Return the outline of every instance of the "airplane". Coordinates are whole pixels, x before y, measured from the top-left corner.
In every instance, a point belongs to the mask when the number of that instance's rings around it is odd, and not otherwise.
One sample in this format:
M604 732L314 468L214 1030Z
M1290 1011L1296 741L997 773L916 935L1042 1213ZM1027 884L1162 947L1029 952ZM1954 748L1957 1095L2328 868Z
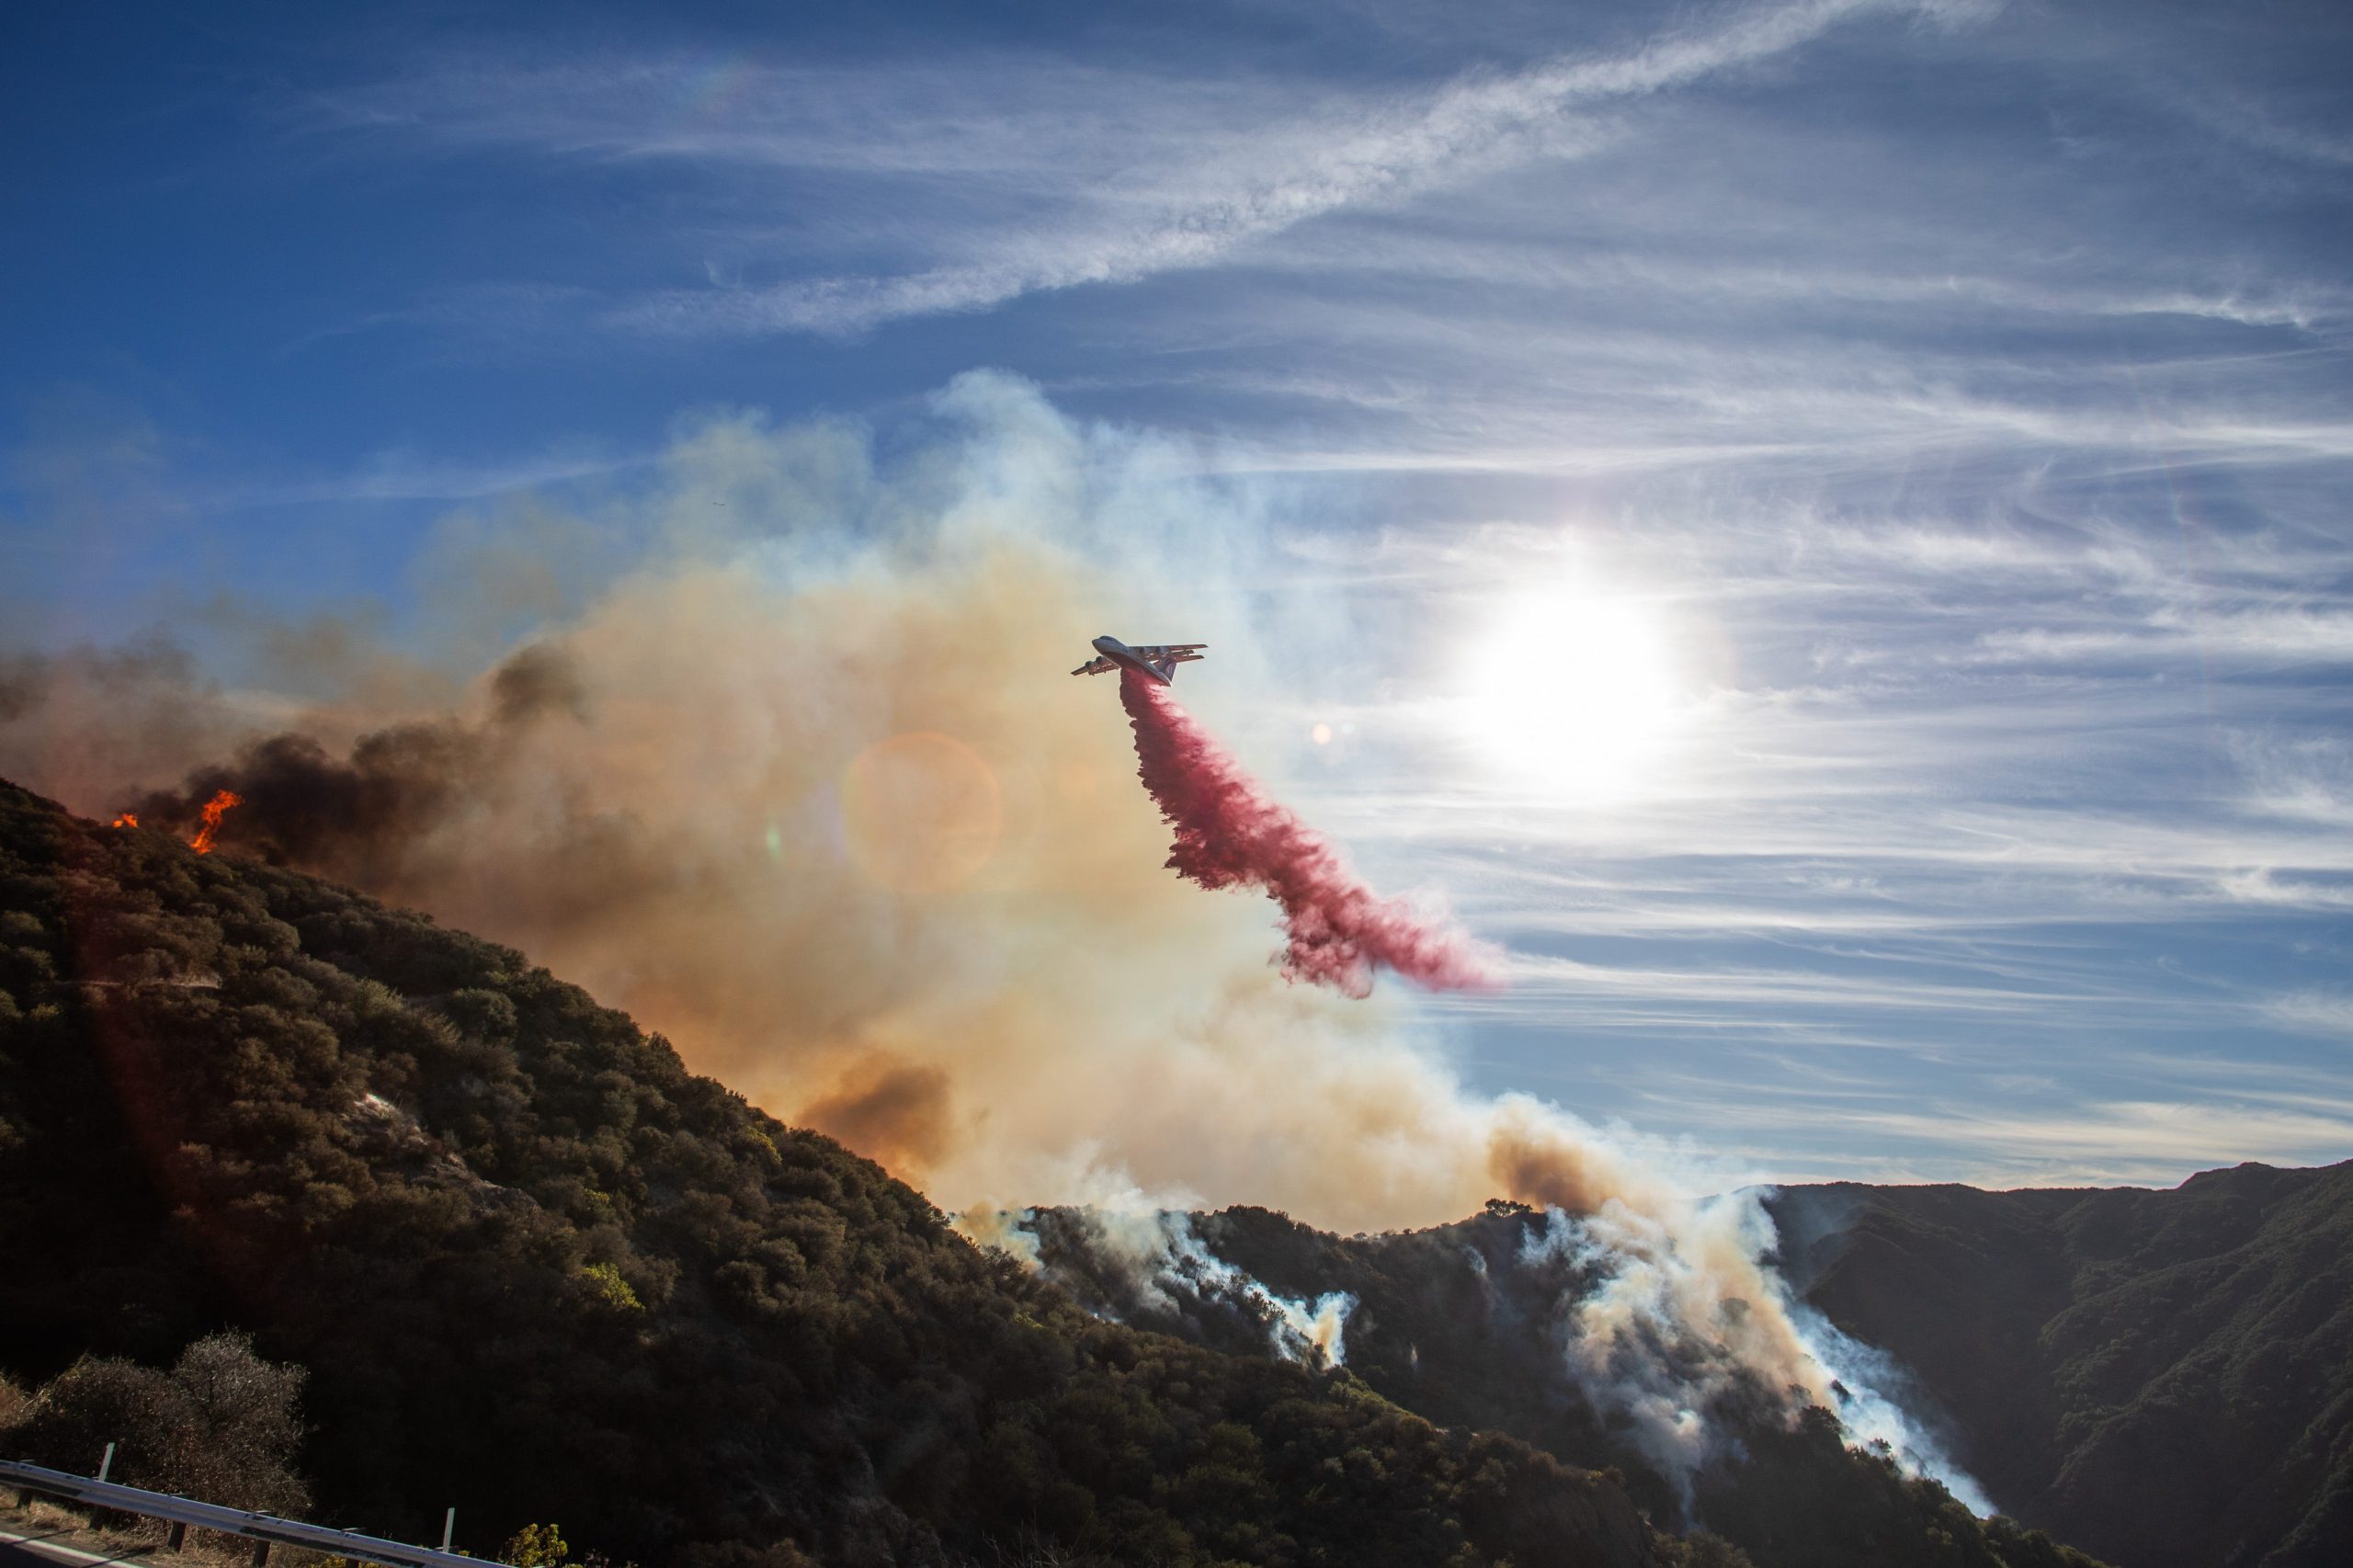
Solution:
M1130 646L1106 634L1093 640L1092 645L1100 656L1070 672L1073 676L1107 674L1116 668L1134 671L1164 685L1172 685L1176 666L1180 663L1198 661L1204 656L1199 650L1205 648L1207 643Z

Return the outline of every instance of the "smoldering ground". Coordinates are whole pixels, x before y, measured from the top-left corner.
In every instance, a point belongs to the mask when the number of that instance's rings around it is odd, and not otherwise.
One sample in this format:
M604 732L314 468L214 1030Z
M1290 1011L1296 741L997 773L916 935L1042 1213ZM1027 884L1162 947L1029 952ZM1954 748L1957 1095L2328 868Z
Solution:
M207 690L192 668L143 672L144 690L181 686L202 723L142 728L168 701L108 706L71 660L18 667L0 720L0 769L91 814L138 803L150 822L180 822L220 788L243 795L220 846L320 870L520 949L674 1040L688 1061L788 1119L835 1132L960 1210L1087 1201L1108 1187L1153 1194L1158 1208L1248 1200L1344 1231L1438 1223L1502 1193L1584 1218L1597 1276L1623 1282L1581 1322L1595 1379L1627 1386L1630 1418L1665 1420L1703 1451L1709 1392L1645 1363L1644 1344L1697 1342L1768 1387L1828 1399L1834 1373L1809 1347L1762 1257L1769 1233L1753 1209L1704 1203L1699 1180L1527 1096L1475 1096L1382 994L1360 1002L1291 983L1268 963L1275 911L1254 894L1211 894L1168 873L1168 830L1143 790L1114 692L1064 674L1087 636L1109 627L1211 642L1226 681L1253 683L1258 540L1245 494L1208 488L1175 452L1128 433L1075 426L1021 383L975 375L940 394L931 436L886 466L863 431L835 424L779 430L744 415L688 426L640 487L596 501L564 528L632 544L634 562L470 676L459 702L427 712L329 699L284 722L282 699ZM1312 636L1319 610L1301 606L1285 623ZM517 527L548 528L543 502Z

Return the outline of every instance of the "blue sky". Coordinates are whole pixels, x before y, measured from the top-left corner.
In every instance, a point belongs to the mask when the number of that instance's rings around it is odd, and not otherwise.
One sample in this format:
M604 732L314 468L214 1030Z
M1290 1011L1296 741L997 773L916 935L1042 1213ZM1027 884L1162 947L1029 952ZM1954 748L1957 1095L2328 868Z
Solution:
M222 619L346 615L419 659L437 656L437 551L453 512L626 489L702 410L855 420L882 455L920 446L940 389L974 369L1007 372L1077 425L1139 433L1256 518L1262 583L1330 609L1291 651L1273 597L1251 634L1282 688L1202 699L1384 884L1438 887L1519 966L1502 996L1418 1005L1480 1088L1519 1088L1796 1176L2154 1180L2245 1157L2299 1164L2353 1156L2353 19L2340 5L1424 5L1276 3L1182 7L709 7L14 6L0 26L0 132L14 153L0 225L0 609L16 649L121 641L160 625L247 682ZM1549 701L1575 748L1494 733ZM1599 642L1515 627L1609 626Z

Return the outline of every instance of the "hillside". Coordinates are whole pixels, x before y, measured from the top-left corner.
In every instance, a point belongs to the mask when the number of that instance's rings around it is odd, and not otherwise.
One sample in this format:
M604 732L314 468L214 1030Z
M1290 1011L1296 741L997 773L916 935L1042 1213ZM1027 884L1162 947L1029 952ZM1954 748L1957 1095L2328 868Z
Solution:
M1674 1488L1623 1425L1597 1412L1565 1372L1560 1335L1564 1305L1580 1289L1573 1262L1529 1244L1545 1230L1544 1214L1498 1200L1479 1217L1424 1231L1345 1238L1317 1231L1265 1210L1242 1208L1195 1217L1196 1231L1218 1254L1287 1295L1340 1289L1357 1299L1346 1333L1349 1369L1381 1394L1442 1426L1501 1429L1582 1465L1607 1465L1654 1517L1676 1518L1686 1511ZM2006 1519L1978 1521L1934 1483L1904 1478L1889 1460L1846 1446L1829 1412L1813 1410L1793 1430L1779 1418L1780 1404L1755 1389L1746 1404L1711 1413L1732 1429L1729 1451L1700 1471L1689 1504L1694 1522L1770 1568L1862 1568L1906 1561L2089 1564L2092 1560ZM1074 1216L1050 1210L1037 1223L1051 1272L1086 1298L1114 1306L1122 1316L1243 1352L1265 1341L1256 1324L1237 1320L1220 1302L1165 1295L1157 1301L1138 1299L1116 1267L1097 1255Z
M0 1369L30 1386L90 1353L164 1365L217 1328L249 1330L262 1357L308 1369L306 1468L324 1517L421 1540L457 1505L463 1545L485 1552L528 1520L557 1519L571 1541L643 1564L906 1563L1643 1564L1681 1549L1651 1534L1620 1488L1506 1437L1436 1428L1343 1375L1211 1350L1094 1319L1006 1260L957 1238L922 1197L823 1137L786 1128L682 1065L665 1044L513 953L293 872L194 854L163 835L88 824L0 784ZM128 1431L115 1474L134 1481L154 1461ZM26 1455L88 1470L97 1455Z
M1370 1241L1402 1294L1365 1320L1433 1314L1411 1344L1373 1333L1357 1375L1275 1358L1254 1329L1227 1344L1107 1320L1006 1257L968 1245L921 1196L822 1136L785 1127L681 1064L666 1044L514 953L296 872L191 852L164 834L97 826L0 784L0 1371L31 1386L95 1354L185 1372L190 1349L222 1329L249 1333L261 1358L308 1370L301 1461L323 1517L420 1539L456 1504L464 1544L484 1551L529 1520L554 1519L582 1546L644 1563L1593 1564L1913 1564L2049 1568L2087 1561L2006 1525L1982 1526L1940 1492L1841 1446L1825 1415L1790 1430L1759 1406L1748 1463L1724 1469L1707 1494L1709 1520L1747 1550L1659 1533L1677 1509L1599 1428L1555 1407L1525 1357L1482 1359L1483 1319L1452 1298L1430 1233ZM1278 1217L1242 1215L1220 1240L1248 1267L1267 1239L1314 1237ZM160 1465L130 1433L116 1474ZM85 1469L96 1455L28 1454Z
M1966 1187L1794 1187L1771 1198L1787 1279L1840 1329L1893 1355L1910 1381L1906 1401L1938 1426L1954 1458L2018 1520L2130 1568L2319 1568L2353 1561L2353 1165L2288 1172L2253 1165L2200 1175L2175 1189L1980 1191ZM1621 1467L1638 1501L1666 1513L1666 1485L1561 1373L1560 1304L1571 1283L1527 1244L1541 1218L1500 1202L1472 1220L1409 1234L1338 1238L1249 1208L1195 1218L1211 1245L1279 1290L1348 1290L1361 1303L1347 1327L1350 1369L1374 1389L1434 1421L1506 1430L1559 1455ZM1753 1426L1742 1434L1747 1461L1710 1471L1697 1495L1699 1521L1768 1559L1820 1495L1842 1499L1803 1525L1808 1562L1870 1561L1870 1525L1899 1518L1918 1496L1872 1480L1860 1455ZM1190 1311L1176 1327L1211 1342L1246 1343L1248 1328ZM1114 1294L1079 1248L1064 1241L1055 1256L1089 1288Z
M2131 1568L2313 1568L2353 1562L2353 1162L2322 1169L2279 1170L2256 1165L2204 1173L2172 1189L1979 1191L1962 1187L1875 1188L1845 1185L1791 1188L1775 1199L1791 1281L1846 1330L1896 1355L1953 1422L1961 1459L2018 1516Z

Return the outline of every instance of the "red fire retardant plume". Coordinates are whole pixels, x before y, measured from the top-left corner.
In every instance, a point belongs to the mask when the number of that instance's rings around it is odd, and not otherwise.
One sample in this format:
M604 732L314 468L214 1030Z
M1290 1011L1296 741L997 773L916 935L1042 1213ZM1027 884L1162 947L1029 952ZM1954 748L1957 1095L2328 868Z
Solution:
M1282 966L1288 978L1322 983L1359 999L1370 993L1374 966L1384 966L1429 989L1482 989L1498 983L1486 958L1464 934L1432 923L1400 901L1381 899L1353 876L1332 844L1268 796L1229 754L1156 684L1122 670L1121 697L1135 733L1141 778L1176 833L1168 867L1211 890L1242 885L1261 887L1282 907L1288 941Z

